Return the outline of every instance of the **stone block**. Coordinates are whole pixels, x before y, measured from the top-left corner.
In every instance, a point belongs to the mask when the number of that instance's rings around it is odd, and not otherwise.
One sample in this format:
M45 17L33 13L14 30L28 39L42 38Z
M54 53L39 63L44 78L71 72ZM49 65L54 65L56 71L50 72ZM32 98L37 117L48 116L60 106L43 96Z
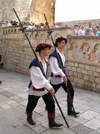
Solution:
M78 73L76 72L74 72L74 77L77 77L78 75Z
M84 85L84 80L83 79L79 79L79 84L80 84Z
M78 73L78 78L83 79L84 79L84 75L82 73Z
M100 84L100 78L95 78L95 83Z
M68 75L71 76L75 75L74 74L74 72L70 71L68 71Z
M72 70L72 67L70 66L67 67L68 70Z
M95 77L94 76L90 76L89 79L90 82L94 83L95 79Z
M90 66L85 65L85 69L88 70L90 70Z
M100 84L97 84L96 88L99 89L100 89Z
M79 82L79 79L78 78L74 78L74 82L77 83Z
M83 70L82 68L82 73L84 74L88 74L87 71L88 70Z
M80 72L81 74L82 70L83 69L78 68L77 67L77 72Z
M87 71L88 75L93 76L94 72L93 74L93 71Z
M75 67L79 67L78 63L75 63Z
M74 71L75 73L76 69L75 67L74 67L72 67L72 71Z
M89 80L89 76L88 75L84 75L84 80L87 81Z
M90 86L90 82L86 81L85 80L85 85L88 86Z
M94 71L94 76L98 77L99 75L99 73L95 72Z
M90 66L90 71L95 71L96 69L96 67Z
M91 87L95 88L96 87L96 83L91 83Z
M70 77L70 81L73 82L73 77Z
M100 67L97 67L96 70L96 72L100 73Z
M74 63L72 62L68 62L68 65L73 67L74 65Z
M84 69L84 65L83 64L79 64L79 68L80 68Z
M87 127L80 124L77 125L71 129L73 131L77 134L90 134L88 133L92 132L92 130L88 128Z

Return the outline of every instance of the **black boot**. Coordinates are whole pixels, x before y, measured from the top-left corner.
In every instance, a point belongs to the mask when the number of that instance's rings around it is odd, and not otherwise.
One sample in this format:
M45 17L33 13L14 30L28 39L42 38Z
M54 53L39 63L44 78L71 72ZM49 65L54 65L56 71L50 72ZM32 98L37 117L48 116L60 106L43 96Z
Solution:
M67 111L68 109L68 115L77 115L81 112L75 112L74 114L74 111L72 109L72 105L73 104L69 103L66 105L68 106Z
M37 123L32 119L32 116L27 116L27 120L29 124L34 125Z
M50 128L55 127L59 127L63 126L63 124L59 124L54 121L54 118L48 118L49 120L49 126Z

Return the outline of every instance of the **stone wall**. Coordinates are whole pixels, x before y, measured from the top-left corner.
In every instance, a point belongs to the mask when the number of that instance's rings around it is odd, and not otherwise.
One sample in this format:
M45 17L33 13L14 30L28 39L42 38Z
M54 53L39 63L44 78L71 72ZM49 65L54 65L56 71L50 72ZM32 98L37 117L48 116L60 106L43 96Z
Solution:
M13 20L14 22L14 20L18 21L14 13L13 9L14 7L20 17L22 21L29 21L30 17L29 19L30 12L29 14L29 0L24 1L26 0L7 0L3 1L5 0L0 0L0 21L5 20L5 21L9 21Z
M18 26L13 26L11 27L5 27L1 28L1 34L2 32L0 39L0 53L2 56L2 58L4 65L3 67L6 69L14 71L25 74L29 74L29 72L28 67L30 62L35 58L31 48L25 36L25 34L20 31L20 27ZM35 29L37 30L32 30L26 31L27 34L34 49L35 49L38 44L43 42L47 43L52 44L51 38L47 33L47 29ZM55 29L50 29L54 32L52 34L54 38L54 41L58 36L62 36L61 35L67 38L67 34L69 33L72 34L73 30L74 29L68 28L59 28ZM53 49L52 47L52 49L51 52Z
M66 69L71 80L74 86L79 87L86 89L88 89L94 91L100 91L100 43L100 38L98 37L91 37L83 36L85 37L79 36L71 36L73 32L73 29L69 28L56 28L54 29L50 29L53 31L52 35L54 39L55 40L58 36L62 36L66 37L68 41L67 46L64 51L65 51L66 57ZM2 33L0 37L0 53L2 56L2 58L4 65L3 67L6 69L29 75L29 71L28 67L30 62L35 58L31 48L25 36L25 34L20 31L20 27L19 26L17 26L12 27L4 27L0 29ZM37 44L44 42L51 44L52 44L51 38L47 33L48 29L35 29L37 30L32 30L26 31L27 34L29 38L34 49L36 48ZM89 59L88 53L91 53L91 58ZM96 55L97 59L95 61L95 57ZM52 47L51 52L53 49Z
M79 87L86 89L88 89L94 91L100 91L100 38L98 37L91 37L83 36L85 37L79 36L69 36L67 37L68 41L67 56L66 64L67 62L67 71L70 78L73 83L74 86ZM91 53L91 57L89 60L89 56L88 53Z

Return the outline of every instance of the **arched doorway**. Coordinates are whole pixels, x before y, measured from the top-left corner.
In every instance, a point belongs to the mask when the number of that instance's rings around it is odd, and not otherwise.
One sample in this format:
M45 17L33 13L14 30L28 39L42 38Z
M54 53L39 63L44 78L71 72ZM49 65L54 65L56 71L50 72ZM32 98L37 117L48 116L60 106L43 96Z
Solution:
M30 0L30 22L33 22L37 24L44 23L45 23L44 12L46 16L47 17L47 21L48 21L50 26L52 26L54 24L55 12L55 0Z

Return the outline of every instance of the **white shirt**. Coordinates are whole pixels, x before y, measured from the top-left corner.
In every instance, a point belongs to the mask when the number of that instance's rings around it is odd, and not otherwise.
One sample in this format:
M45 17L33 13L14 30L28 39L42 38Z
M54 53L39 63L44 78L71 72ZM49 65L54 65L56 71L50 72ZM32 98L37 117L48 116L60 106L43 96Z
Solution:
M33 90L33 89L32 85L30 89L26 88L28 89L25 90L24 91L29 93L30 95L41 96L45 95L48 91L48 89L49 91L52 87L47 79L43 76L42 72L39 67L35 66L33 66L30 68L30 72L32 84L36 89L45 88L45 90L43 91L39 91ZM43 65L44 73L46 74L47 67L46 63L44 64ZM38 55L39 61L41 61L40 57Z
M52 74L53 72L53 77L51 77L50 76L49 81L52 82L50 83L55 85L63 83L63 78L65 75L62 70L62 69L59 68L58 62L56 57L50 57L49 64L50 62L51 70ZM65 57L63 53L62 55L56 47L57 53L59 53L63 63L63 66L65 66ZM55 75L60 75L63 77L55 77Z
M79 31L78 35L84 36L85 34L85 30L83 29L84 30L80 29L79 30Z
M30 25L28 25L28 29L32 29L32 26Z
M6 23L6 27L13 26L9 23Z

